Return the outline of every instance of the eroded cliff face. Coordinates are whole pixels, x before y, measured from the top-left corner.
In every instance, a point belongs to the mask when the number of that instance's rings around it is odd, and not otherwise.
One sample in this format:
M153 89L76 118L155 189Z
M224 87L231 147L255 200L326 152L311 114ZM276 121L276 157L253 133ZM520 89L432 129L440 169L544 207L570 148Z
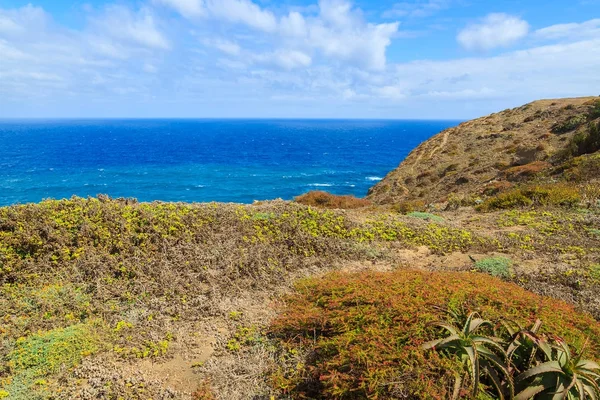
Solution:
M518 182L525 182L535 178L539 173L556 167L565 160L558 157L572 142L573 136L588 129L589 123L599 118L595 113L600 107L600 97L586 97L537 101L518 107L466 122L442 132L420 145L394 170L370 190L367 199L380 204L387 204L410 200L421 200L426 203L444 202L451 194L481 196L490 187L506 187Z

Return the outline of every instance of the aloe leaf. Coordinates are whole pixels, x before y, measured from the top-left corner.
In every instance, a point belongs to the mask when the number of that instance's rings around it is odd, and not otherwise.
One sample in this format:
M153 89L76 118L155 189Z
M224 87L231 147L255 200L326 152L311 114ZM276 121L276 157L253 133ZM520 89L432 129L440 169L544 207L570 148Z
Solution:
M531 332L536 333L539 331L542 325L542 321L540 319L536 319L536 320L531 329L530 330Z
M496 349L505 357L507 356L507 355L503 347L497 342L490 338L488 338L481 336L473 336L471 339L477 344L484 343L492 346Z
M502 373L508 377L510 376L508 369L508 367L505 362L497 356L497 355L486 348L481 346L477 346L477 350L481 358L485 358L489 362L495 365L497 369L499 369Z
M485 367L485 373L487 374L495 389L499 400L504 400L505 398L503 393L503 389L501 380L494 368ZM512 392L510 398L512 399L513 397Z
M490 321L479 318L475 318L470 321L469 328L469 332L474 332L482 326L493 326L493 325Z
M479 378L480 374L479 367L479 362L478 358L477 351L473 346L466 346L464 349L468 355L471 363L471 368L470 368L472 376L473 384L473 396L477 395L479 388Z
M563 373L559 363L556 361L549 361L531 368L519 375L516 379L517 383L537 375L549 373Z
M427 342L422 345L422 349L426 350L430 349L439 348L443 348L447 346L449 344L460 339L458 335L452 335L445 338L431 341Z
M598 400L600 395L600 391L598 388L591 385L587 385L583 383L584 397L586 393L592 400Z
M459 334L459 330L455 327L449 324L445 323L437 323L434 325L445 329L450 332L450 334L454 335L458 335Z
M549 384L539 383L541 384L527 386L527 387L516 395L515 394L514 400L528 400L552 386L553 385Z
M469 314L465 323L463 327L463 334L467 337L470 331L471 322L477 314L478 313L472 312L474 313Z
M580 368L590 370L600 370L600 365L597 363L593 361L589 360L581 360L583 361L579 361L576 365L577 368Z

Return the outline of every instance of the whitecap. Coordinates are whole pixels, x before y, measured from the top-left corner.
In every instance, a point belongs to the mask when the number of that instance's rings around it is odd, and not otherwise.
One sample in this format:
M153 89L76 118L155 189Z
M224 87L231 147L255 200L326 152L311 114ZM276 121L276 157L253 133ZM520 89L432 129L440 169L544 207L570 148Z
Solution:
M369 181L380 181L384 178L381 177L372 176L364 178Z
M319 187L330 187L334 185L332 184L324 184L317 183L313 184L309 184L306 186Z

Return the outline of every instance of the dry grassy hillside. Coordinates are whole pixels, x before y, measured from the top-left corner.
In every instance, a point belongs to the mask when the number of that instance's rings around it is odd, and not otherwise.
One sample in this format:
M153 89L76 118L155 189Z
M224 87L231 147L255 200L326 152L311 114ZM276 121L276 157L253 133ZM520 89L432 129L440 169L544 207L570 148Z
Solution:
M420 145L393 171L371 189L367 199L380 204L396 203L408 200L419 200L426 204L446 201L453 194L462 197L483 197L490 193L532 180L541 174L557 174L556 168L562 166L566 160L565 153L573 143L573 138L586 132L590 122L600 119L600 99L596 97L581 98L536 101L518 108L507 110L467 122L446 130Z

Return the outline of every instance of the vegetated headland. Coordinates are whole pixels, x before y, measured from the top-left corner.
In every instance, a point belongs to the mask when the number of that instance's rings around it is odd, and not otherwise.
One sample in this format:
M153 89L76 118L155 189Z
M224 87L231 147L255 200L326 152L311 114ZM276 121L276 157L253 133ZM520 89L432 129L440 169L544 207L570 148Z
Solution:
M277 200L245 205L214 203L139 203L135 199L75 198L0 208L0 359L0 399L339 399L546 398L598 398L600 394L600 185L600 97L538 101L458 125L423 143L362 199L310 191L290 202Z

